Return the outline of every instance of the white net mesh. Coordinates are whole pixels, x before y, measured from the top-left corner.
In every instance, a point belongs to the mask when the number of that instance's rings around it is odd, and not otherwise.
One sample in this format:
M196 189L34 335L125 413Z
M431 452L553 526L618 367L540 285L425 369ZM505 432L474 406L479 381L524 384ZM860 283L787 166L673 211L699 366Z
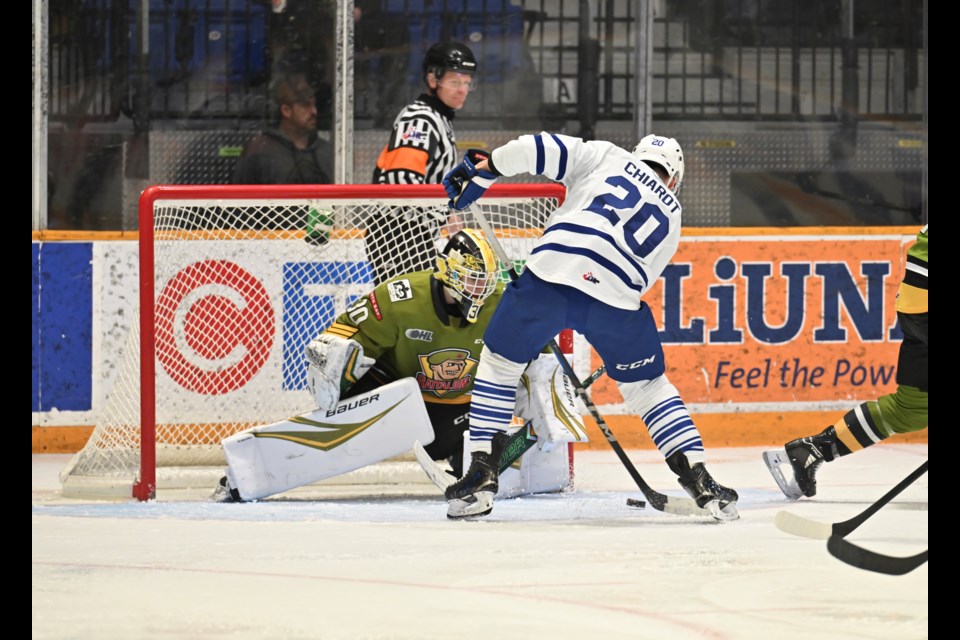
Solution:
M161 194L144 193L155 201L141 204L140 273L154 272L153 324L144 341L137 318L133 324L117 376L91 438L60 475L65 495L115 495L130 498L132 485L153 475L148 453L141 456L141 433L155 449L158 487L189 481L188 467L224 466L220 440L248 427L275 422L315 408L306 387L303 348L358 296L365 295L380 281L411 270L433 268L435 255L458 225L478 227L469 212L446 221L446 199L440 187L299 187L163 187ZM479 203L506 251L519 267L539 236L562 191L555 185L495 185ZM155 377L141 382L142 352L155 344ZM155 429L141 411L143 402L155 408ZM150 226L142 211L152 214L153 242L145 244Z

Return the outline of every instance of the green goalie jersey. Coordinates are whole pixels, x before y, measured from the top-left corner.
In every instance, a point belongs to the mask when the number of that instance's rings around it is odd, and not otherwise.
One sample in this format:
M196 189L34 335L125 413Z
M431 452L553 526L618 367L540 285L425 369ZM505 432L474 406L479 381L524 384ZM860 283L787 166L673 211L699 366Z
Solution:
M504 290L504 284L500 283L484 304L475 323L470 323L461 317L450 315L442 291L443 285L432 277L433 272L428 270L406 274L384 282L367 295L358 299L326 329L325 333L357 341L364 348L364 355L377 360L376 369L391 380L406 377L414 378L422 390L424 401L430 403L461 404L469 403L483 341L483 335Z

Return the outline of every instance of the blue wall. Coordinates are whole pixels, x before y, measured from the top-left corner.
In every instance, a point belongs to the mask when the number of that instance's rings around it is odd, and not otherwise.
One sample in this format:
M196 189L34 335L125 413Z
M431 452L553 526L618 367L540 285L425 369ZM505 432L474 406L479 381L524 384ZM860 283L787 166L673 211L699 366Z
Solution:
M92 242L34 243L32 261L33 272L32 283L32 411L86 411L92 409Z

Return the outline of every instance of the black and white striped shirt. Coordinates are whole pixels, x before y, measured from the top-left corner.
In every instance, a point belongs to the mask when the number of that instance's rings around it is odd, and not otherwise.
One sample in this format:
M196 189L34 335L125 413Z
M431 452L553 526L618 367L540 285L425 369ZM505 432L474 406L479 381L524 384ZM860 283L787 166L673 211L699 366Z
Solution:
M387 144L380 153L373 174L373 183L390 184L439 184L444 176L455 167L458 161L455 135L452 124L455 112L434 96L422 93L415 101L405 107L397 116Z

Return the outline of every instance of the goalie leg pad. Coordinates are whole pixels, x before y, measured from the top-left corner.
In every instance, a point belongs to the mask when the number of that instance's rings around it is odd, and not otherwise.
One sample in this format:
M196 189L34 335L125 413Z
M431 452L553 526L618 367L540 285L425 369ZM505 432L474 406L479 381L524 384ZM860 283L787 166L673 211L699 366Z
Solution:
M408 451L416 440L429 444L434 436L418 384L411 378L404 378L369 392L352 397L339 403L330 411L313 411L277 423L252 428L225 439L222 444L228 465L227 476L230 487L237 490L244 501L256 500L327 478L346 473Z
M516 495L543 493L552 493L573 490L572 445L567 444L548 451L533 447L521 457L520 473L522 492Z
M542 354L525 369L517 389L516 414L526 420L532 420L534 430L538 437L538 448L544 451L549 451L561 444L588 441L588 435L575 399L576 393L573 383L552 354Z

